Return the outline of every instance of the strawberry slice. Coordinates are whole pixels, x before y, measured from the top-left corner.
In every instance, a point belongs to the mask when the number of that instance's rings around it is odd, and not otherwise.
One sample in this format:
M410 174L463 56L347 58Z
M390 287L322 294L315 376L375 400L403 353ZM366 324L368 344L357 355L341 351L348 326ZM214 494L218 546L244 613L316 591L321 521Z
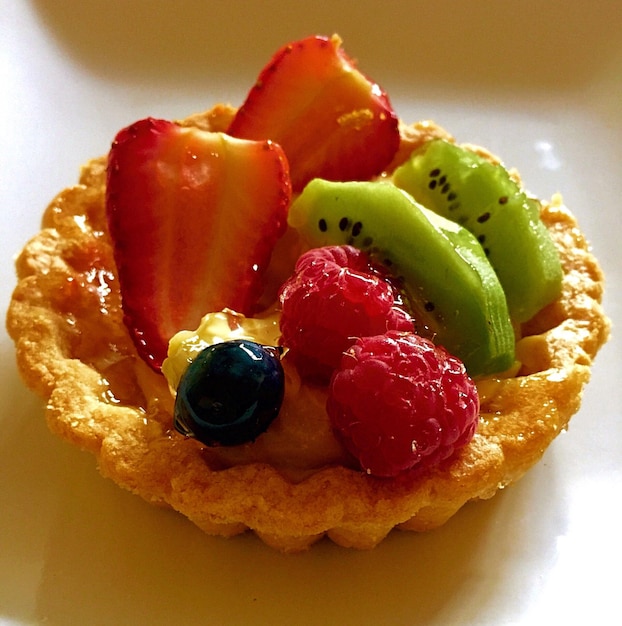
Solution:
M379 174L393 158L399 146L398 120L387 96L378 85L371 81L355 68L354 63L341 48L341 40L336 35L331 38L312 36L282 47L262 71L242 106L238 110L227 131L232 136L249 139L270 139L282 146L289 160L293 191L300 191L314 176L337 181L367 180Z
M287 161L280 146L268 141L249 141L178 125L170 121L147 118L121 130L114 140L109 156L106 202L109 230L113 242L126 324L141 357L157 371L167 354L168 341L179 330L196 328L203 315L228 307L244 314L251 314L263 287L263 276L275 243L285 230L291 191Z

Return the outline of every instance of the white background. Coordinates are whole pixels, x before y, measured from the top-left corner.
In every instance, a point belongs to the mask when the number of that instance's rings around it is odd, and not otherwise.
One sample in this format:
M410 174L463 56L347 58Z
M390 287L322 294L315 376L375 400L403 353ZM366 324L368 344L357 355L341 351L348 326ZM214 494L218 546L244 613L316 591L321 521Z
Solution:
M520 170L529 189L544 198L559 190L577 216L608 276L605 305L614 322L614 338L599 354L581 411L524 480L487 502L469 505L441 529L424 535L395 533L372 552L347 551L326 542L299 556L282 556L248 535L231 540L209 538L174 513L153 508L99 477L93 459L49 435L44 422L42 403L22 386L15 368L12 344L4 332L0 339L0 624L360 624L483 624L620 623L619 593L621 560L622 428L620 329L621 321L620 185L622 180L622 16L617 2L465 2L341 1L305 3L242 0L157 2L109 0L4 0L0 8L0 74L1 308L5 312L14 283L13 256L36 231L44 208L57 192L76 181L81 162L106 152L116 130L146 115L179 118L222 101L239 104L270 55L284 43L314 33L339 33L361 69L387 89L400 116L407 121L432 118L452 131L459 140L484 144Z

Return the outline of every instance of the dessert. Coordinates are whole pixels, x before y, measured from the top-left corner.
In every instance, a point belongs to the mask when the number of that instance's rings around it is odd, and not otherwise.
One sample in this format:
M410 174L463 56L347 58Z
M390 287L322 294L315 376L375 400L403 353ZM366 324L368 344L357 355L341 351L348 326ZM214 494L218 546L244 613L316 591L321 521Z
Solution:
M286 46L273 57L239 110L222 104L177 123L148 118L119 132L109 155L85 164L78 184L61 192L45 211L41 231L25 247L16 262L18 281L7 316L7 329L15 341L18 366L27 384L47 401L46 418L53 432L96 456L102 474L150 502L175 508L208 533L229 536L251 529L268 544L284 551L303 550L325 535L342 546L370 549L395 528L421 531L440 526L469 500L485 499L523 476L577 411L593 358L608 337L609 323L601 307L603 275L576 221L557 195L548 202L532 199L494 157L478 147L453 155L454 138L433 122L408 125L398 120L384 92L355 70L336 38L313 38ZM501 252L506 218L527 259L527 275L501 280L513 266ZM492 188L490 201L512 209L510 218L490 206L473 206L469 196L483 185ZM459 164L477 158L477 180L463 179ZM442 167L430 164L432 146L457 161ZM416 234L420 258L400 247ZM391 219L379 219L375 209L379 196ZM455 289L437 289L444 276L451 276ZM240 378L217 378L226 369L240 372ZM451 317L450 310L466 311L466 320ZM336 213L329 205L336 193L341 199ZM440 203L421 188L442 194ZM441 215L459 212L458 222Z

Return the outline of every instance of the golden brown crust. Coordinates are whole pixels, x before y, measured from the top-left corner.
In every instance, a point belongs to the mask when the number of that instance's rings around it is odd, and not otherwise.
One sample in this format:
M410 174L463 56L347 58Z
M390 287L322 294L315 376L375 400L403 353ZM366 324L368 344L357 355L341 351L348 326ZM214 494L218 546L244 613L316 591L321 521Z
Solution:
M372 548L394 527L420 531L440 526L468 500L488 498L521 476L542 456L543 452L579 408L582 390L589 378L591 361L608 336L609 323L601 307L603 275L574 219L558 196L542 206L542 217L559 248L565 272L562 297L522 327L523 337L516 346L524 367L517 378L485 380L478 383L482 404L480 426L472 442L447 466L420 477L403 477L392 480L376 479L344 466L327 466L302 479L293 480L266 463L256 462L220 469L197 442L182 437L172 429L172 401L163 378L152 372L137 356L123 323L111 246L106 230L104 204L105 159L95 159L84 167L79 184L60 193L49 206L43 218L43 230L27 244L16 262L18 281L7 316L7 328L16 345L18 367L27 385L47 400L46 418L52 431L96 456L102 474L149 501L174 507L208 533L230 536L252 528L265 543L285 551L299 551L325 535L342 546ZM222 105L183 121L206 129L223 130L234 109ZM404 141L412 146L429 136L450 136L430 122L401 128Z

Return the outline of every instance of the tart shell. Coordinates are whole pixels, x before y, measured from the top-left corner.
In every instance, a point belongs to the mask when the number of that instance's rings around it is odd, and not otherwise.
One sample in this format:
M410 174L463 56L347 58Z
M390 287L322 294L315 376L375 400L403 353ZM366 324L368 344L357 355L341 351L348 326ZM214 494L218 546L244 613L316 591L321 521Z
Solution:
M343 465L329 465L295 480L270 464L256 461L221 468L207 462L203 445L179 435L172 426L173 401L163 377L153 372L137 355L125 329L111 243L107 234L104 203L106 159L101 157L84 165L78 184L59 193L43 216L42 229L25 247L15 262L18 280L7 315L7 330L15 342L18 367L26 385L47 401L45 415L51 431L95 456L102 474L151 503L172 507L209 534L231 536L251 529L267 544L285 552L302 551L324 536L345 547L373 548L394 528L421 532L442 525L468 501L488 498L520 478L535 463L580 407L582 391L589 379L592 360L609 335L609 321L602 310L603 274L574 218L559 195L542 204L541 215L559 251L564 271L562 296L523 326L516 352L523 366L516 377L478 380L482 413L476 435L448 464L420 475L380 480ZM402 126L401 159L417 145L433 137L450 137L445 131L429 121ZM234 109L219 104L208 112L189 117L181 123L215 131L226 129Z

